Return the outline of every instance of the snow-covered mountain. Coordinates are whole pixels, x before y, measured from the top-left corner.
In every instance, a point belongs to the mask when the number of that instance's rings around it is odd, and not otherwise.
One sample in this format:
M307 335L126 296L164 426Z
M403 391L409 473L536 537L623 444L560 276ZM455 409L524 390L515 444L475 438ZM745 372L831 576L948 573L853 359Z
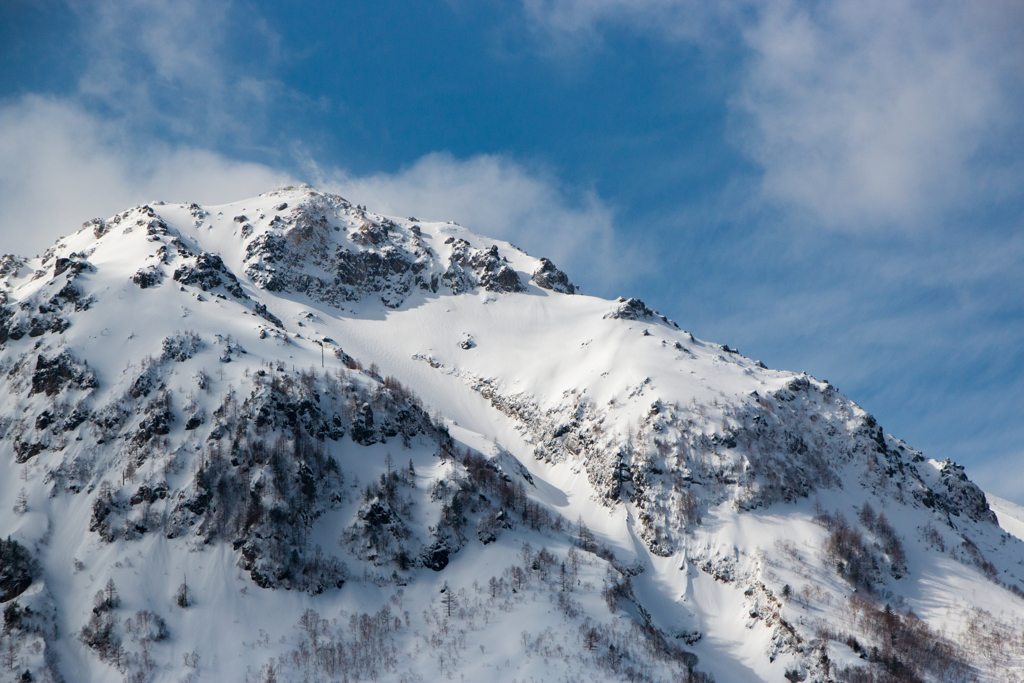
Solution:
M304 185L221 206L151 204L90 222L36 259L0 259L0 600L3 604L0 680L137 681L495 680L500 681L1008 681L1024 679L1024 510L984 495L956 464L931 460L896 438L824 380L771 369L727 346L697 339L634 298L611 301L583 295L554 264L456 225L382 216Z

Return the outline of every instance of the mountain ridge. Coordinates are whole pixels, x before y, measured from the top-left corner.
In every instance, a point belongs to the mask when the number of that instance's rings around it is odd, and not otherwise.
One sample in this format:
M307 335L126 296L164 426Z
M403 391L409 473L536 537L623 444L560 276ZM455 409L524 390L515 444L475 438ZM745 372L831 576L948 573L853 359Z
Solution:
M505 645L508 677L661 679L776 680L989 680L1022 672L1021 662L994 659L959 635L976 610L989 611L992 634L1024 619L1020 540L1001 531L984 495L956 464L934 462L882 430L875 419L825 381L770 369L726 346L697 339L635 298L609 301L583 295L552 262L451 224L386 217L305 186L220 206L149 204L90 222L36 259L0 258L0 370L5 378L0 431L10 474L0 491L7 526L40 567L15 571L22 593L7 601L36 611L5 622L6 646L34 677L57 679L70 662L91 679L171 680L197 676L341 680L347 670L415 679L426 662L439 674L497 675L487 650L496 633L476 623L506 595L510 613L531 610L519 598L547 599L558 608L522 620L543 634L557 617L578 634L573 642L532 635ZM168 660L186 646L185 626L198 611L223 628L221 609L263 600L306 622L303 637L263 648L270 662L244 668L195 639L182 668ZM338 669L291 655L327 637L337 660L351 643L341 627L309 628L300 604L338 614L361 610L367 619L401 602L400 592L422 609L430 647L416 648L411 618L374 636L394 649ZM190 604L171 595L175 587L129 578L124 559L152 555L198 572L204 582L234 566L240 573L222 585L245 599ZM110 594L90 606L81 598L116 578L139 611L130 630ZM470 617L434 614L449 594L430 591L435 578L459 582ZM146 610L165 622L166 637L136 629ZM934 586L961 586L984 596L964 605ZM929 642L941 669L905 659ZM874 623L892 609L887 643ZM551 674L532 658L561 661ZM465 639L480 641L480 656L468 652ZM230 639L257 637L232 626Z

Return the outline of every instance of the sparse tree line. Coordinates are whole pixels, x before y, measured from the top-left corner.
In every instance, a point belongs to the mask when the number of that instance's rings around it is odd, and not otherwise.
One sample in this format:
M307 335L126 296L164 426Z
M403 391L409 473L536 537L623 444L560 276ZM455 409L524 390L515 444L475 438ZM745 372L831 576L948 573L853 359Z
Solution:
M455 677L468 657L471 634L499 627L526 603L546 595L567 623L568 629L549 628L538 634L520 633L521 655L556 660L569 669L580 666L581 671L599 671L604 678L642 683L664 680L664 676L692 683L712 683L714 678L697 670L697 659L651 625L617 620L605 624L587 615L581 603L571 596L595 593L593 582L580 580L582 570L598 562L577 548L580 529L585 539L590 531L580 524L571 530L576 542L561 556L545 547L536 549L528 543L521 546L515 562L485 582L473 582L472 588L457 588L445 582L429 608L423 611L421 624L402 608L405 593L399 588L377 613L346 614L330 619L311 609L305 611L296 625L296 647L247 674L247 683L275 683L288 680L331 682L389 679L421 680L401 669L411 648L425 648L436 665L438 675ZM605 591L634 601L628 577L610 566ZM479 655L486 656L490 646L483 644ZM617 601L608 603L613 612L619 609ZM620 588L608 587L617 580Z
M825 674L840 683L919 683L925 680L939 680L951 683L968 683L977 680L974 670L967 661L966 654L961 646L931 629L911 611L903 613L865 593L853 593L849 599L849 622L860 636L840 631L834 625L818 622L815 635L822 642L834 641L844 643L865 661L865 666L843 667L833 666L827 659L823 660Z

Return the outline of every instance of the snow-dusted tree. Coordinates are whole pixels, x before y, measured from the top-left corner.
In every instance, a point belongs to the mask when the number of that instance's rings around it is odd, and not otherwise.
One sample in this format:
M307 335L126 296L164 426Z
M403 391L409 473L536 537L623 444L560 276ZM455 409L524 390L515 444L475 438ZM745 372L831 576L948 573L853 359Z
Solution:
M28 510L28 498L26 489L22 487L19 492L18 496L13 507L13 512L18 515L24 515Z
M183 582L179 587L174 597L175 603L182 608L187 608L191 603L189 596L187 585L187 582Z

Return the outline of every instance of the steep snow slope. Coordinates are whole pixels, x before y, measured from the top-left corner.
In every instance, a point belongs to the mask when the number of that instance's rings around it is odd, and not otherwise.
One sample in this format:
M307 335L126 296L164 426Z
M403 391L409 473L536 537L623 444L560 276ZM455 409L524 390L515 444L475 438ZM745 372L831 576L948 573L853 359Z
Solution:
M1021 524L1009 503L987 500L955 464L931 461L891 435L826 381L769 369L728 347L696 339L635 299L609 301L582 295L553 264L455 225L381 216L303 186L220 207L154 204L88 223L38 259L0 260L0 459L0 519L12 542L3 548L3 680L122 680L434 680L460 676L501 680L1017 680L1024 676Z

